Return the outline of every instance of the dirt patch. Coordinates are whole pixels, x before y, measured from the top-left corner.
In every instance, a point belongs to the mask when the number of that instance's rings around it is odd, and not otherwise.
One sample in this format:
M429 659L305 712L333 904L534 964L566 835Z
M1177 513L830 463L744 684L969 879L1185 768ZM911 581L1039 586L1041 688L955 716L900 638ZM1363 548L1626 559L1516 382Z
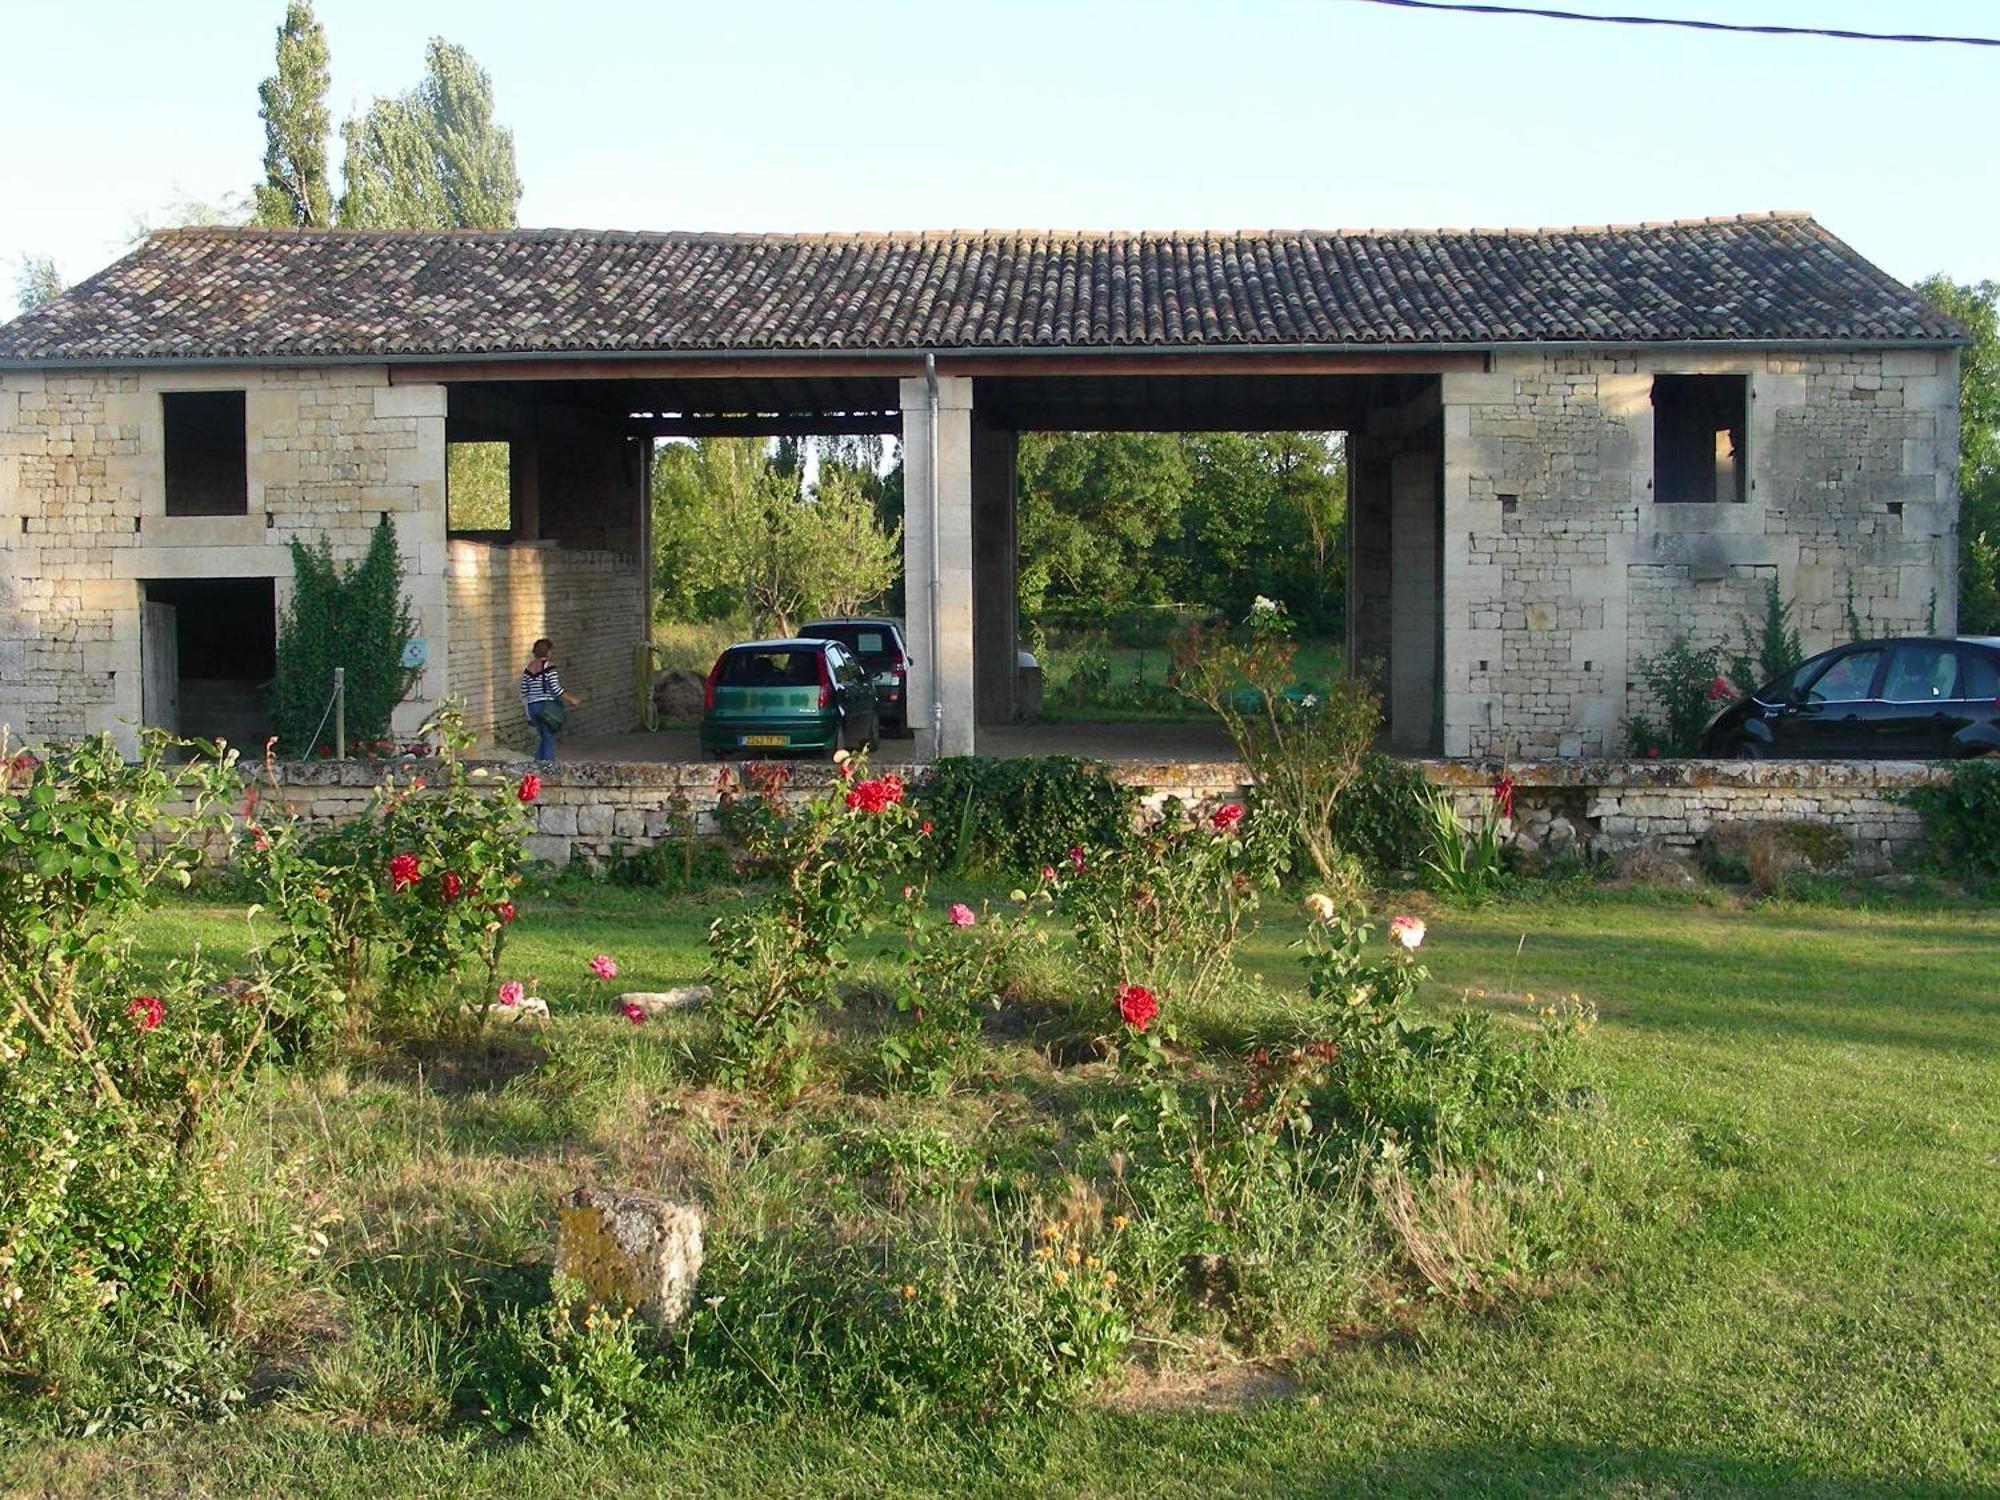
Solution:
M1123 1380L1101 1398L1100 1404L1116 1411L1225 1411L1246 1409L1273 1401L1299 1398L1303 1385L1287 1363L1269 1361L1251 1361L1205 1370L1128 1370Z

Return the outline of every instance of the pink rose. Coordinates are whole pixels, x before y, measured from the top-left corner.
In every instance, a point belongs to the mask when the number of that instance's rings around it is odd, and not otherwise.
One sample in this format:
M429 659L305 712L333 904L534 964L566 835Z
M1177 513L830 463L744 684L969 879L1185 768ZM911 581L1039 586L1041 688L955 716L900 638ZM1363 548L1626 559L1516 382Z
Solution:
M974 925L976 917L972 909L964 903L953 903L948 909L948 918L953 926L964 928Z
M1415 951L1423 942L1427 931L1426 924L1422 919L1406 915L1398 915L1389 922L1388 931L1390 939L1408 951Z
M497 994L498 1003L506 1008L518 1005L524 997L524 986L518 981L511 980L500 984Z
M609 980L615 978L619 972L617 963L607 954L600 953L589 960L588 968L599 980Z
M636 1002L626 1002L619 1007L620 1013L635 1025L644 1023L647 1018L647 1014L644 1007Z

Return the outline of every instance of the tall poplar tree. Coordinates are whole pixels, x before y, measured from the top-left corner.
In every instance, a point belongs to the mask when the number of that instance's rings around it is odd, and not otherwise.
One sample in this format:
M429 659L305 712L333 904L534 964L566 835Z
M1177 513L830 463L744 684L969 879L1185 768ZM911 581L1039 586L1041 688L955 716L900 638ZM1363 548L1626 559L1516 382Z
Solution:
M290 0L283 23L277 28L276 72L258 88L266 135L265 182L255 187L255 224L268 227L325 227L333 221L327 145L331 124L326 98L330 80L328 41L307 0Z
M378 98L363 115L345 123L345 187L338 215L343 226L370 228L512 228L521 192L511 131L495 124L490 76L463 49L434 36L428 44L425 79L414 90L395 98Z

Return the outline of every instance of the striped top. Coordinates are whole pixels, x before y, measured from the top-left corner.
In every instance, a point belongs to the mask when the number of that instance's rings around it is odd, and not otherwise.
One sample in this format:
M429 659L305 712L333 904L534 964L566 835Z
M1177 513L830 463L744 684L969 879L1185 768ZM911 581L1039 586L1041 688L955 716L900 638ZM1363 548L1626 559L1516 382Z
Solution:
M560 699L563 691L558 669L551 665L538 673L531 668L524 670L521 677L520 692L524 706L530 709L537 703Z

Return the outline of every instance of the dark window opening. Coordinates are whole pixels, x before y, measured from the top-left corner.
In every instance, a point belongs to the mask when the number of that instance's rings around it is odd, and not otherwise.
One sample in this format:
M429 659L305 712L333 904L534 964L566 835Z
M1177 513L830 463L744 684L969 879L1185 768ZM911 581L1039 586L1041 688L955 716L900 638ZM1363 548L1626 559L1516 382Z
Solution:
M245 400L244 391L167 393L163 395L165 510L168 516L227 516L248 513Z
M274 580L270 578L157 580L146 583L142 651L145 723L192 738L225 738L251 755L260 750L268 731L267 692L274 675L277 627Z
M1745 437L1748 377L1740 375L1660 375L1653 381L1655 500L1664 503L1742 502L1747 486Z
M447 531L486 535L511 533L513 529L511 490L511 445L506 442L452 442L447 444Z

